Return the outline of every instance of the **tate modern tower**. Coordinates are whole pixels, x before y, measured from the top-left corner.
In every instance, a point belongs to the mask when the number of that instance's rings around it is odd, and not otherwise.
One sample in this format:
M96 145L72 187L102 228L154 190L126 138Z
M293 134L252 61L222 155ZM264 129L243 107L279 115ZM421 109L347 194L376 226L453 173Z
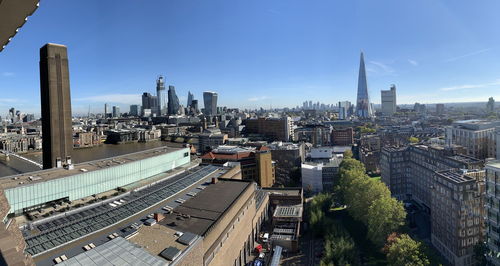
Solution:
M363 51L361 52L359 73L358 82L357 101L356 106L356 115L360 118L368 119L373 116L373 112L371 104L370 105L368 90L366 74Z

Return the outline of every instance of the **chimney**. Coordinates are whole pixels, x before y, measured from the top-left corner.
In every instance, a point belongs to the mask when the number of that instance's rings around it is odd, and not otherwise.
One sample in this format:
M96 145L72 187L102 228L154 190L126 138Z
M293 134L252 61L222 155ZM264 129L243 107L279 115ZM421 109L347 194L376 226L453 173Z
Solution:
M211 184L216 184L218 181L219 180L215 177L213 177L212 180Z

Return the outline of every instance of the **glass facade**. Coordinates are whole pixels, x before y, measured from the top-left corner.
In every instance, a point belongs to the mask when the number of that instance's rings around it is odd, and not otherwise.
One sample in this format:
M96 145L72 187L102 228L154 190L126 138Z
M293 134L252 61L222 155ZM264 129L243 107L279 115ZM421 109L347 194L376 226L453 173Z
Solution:
M185 148L157 156L137 161L93 171L79 173L75 175L22 186L5 190L5 194L9 202L11 208L10 212L21 213L22 209L28 207L58 199L69 197L69 200L74 200L100 193L144 179L186 164L190 162L189 149Z

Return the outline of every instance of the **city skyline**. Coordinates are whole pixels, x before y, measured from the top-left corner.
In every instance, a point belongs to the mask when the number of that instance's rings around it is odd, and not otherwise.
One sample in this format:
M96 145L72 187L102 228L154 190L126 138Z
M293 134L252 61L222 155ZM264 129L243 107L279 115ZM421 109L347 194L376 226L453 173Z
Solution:
M104 103L120 106L122 110L128 110L128 104L141 104L141 94L145 91L155 94L154 78L161 74L166 76L167 84L176 86L180 102L186 102L187 91L191 91L196 99L201 99L203 91L218 91L220 106L245 108L294 107L302 104L304 91L315 91L315 95L307 95L314 102L319 101L331 104L347 100L355 102L356 97L358 58L359 51L364 50L371 103L380 104L379 93L395 83L398 88L398 104L485 101L490 97L500 98L496 62L500 54L495 45L499 38L492 32L498 19L494 15L496 2L472 7L458 4L453 7L433 2L405 4L389 1L384 6L366 2L341 3L319 2L313 5L297 2L287 5L256 2L243 5L231 4L224 11L216 10L220 3L210 7L200 2L198 6L185 3L160 3L156 11L150 5L138 6L126 1L109 15L103 15L116 6L92 1L77 14L72 11L76 4L54 1L41 4L37 11L0 56L0 80L3 96L0 100L0 109L4 110L13 107L27 113L39 114L40 107L37 102L39 81L36 72L36 48L49 41L65 43L73 55L71 70L74 114L87 114L90 105L92 113L101 112ZM135 25L116 15L122 8L137 10L137 14L130 14ZM148 48L128 58L123 53L139 44ZM171 14L171 22L151 16L157 12ZM207 10L215 12L219 18L213 21L208 20ZM299 23L291 20L299 14L310 18ZM360 22L355 19L367 15L375 21L371 26L367 19ZM129 34L143 38L141 42L131 42ZM477 21L465 14L482 13ZM51 27L65 20L72 21L69 25ZM55 5L64 16L54 16ZM426 21L412 22L419 17L427 17ZM98 6L104 12L100 13L91 12ZM192 22L184 22L183 17L193 17ZM158 37L158 43L152 44L149 39ZM244 34L238 39L231 38L235 34ZM429 29L429 25L437 25L434 30ZM350 36L344 43L338 41ZM75 37L74 31L83 33ZM152 27L146 31L141 31L145 27ZM400 25L393 25L396 19Z

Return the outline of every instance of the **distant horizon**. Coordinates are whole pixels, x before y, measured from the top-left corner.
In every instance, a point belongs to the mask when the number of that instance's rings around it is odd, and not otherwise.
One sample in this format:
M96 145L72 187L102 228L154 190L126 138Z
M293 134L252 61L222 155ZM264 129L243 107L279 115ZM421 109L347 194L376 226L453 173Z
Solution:
M500 20L495 11L500 9L500 2L488 1L473 5L462 3L449 4L427 0L418 3L388 0L383 3L363 1L338 2L323 0L312 2L295 1L284 3L258 0L247 3L237 3L220 0L209 3L202 1L137 2L125 0L118 5L95 0L83 4L60 0L42 2L37 10L0 54L0 87L2 94L0 101L0 115L5 115L11 106L25 113L40 114L38 51L46 42L65 44L68 48L73 114L87 114L89 106L92 113L102 113L104 103L119 106L123 112L128 112L129 104L140 104L143 91L155 95L155 80L158 75L164 75L167 85L175 86L181 104L185 105L190 90L203 108L202 91L216 91L219 96L219 106L244 109L300 107L305 100L333 104L346 100L355 104L360 52L364 51L370 102L380 104L380 92L395 84L397 89L397 102L410 105L419 102L424 104L447 103L487 102L489 97L500 99L499 50L500 36L495 32Z

